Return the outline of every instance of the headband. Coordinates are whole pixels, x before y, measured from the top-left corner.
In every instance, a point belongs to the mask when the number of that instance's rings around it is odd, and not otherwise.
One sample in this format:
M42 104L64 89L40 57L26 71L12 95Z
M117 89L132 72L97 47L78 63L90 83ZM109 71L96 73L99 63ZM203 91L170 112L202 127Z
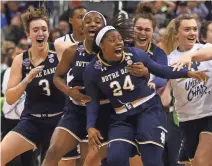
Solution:
M84 16L83 19L83 23L85 19L88 14L93 13L98 13L102 18L106 27L107 23L107 22L105 18L100 12L92 10L92 11L87 12Z
M105 27L101 29L97 35L96 39L96 43L98 47L99 46L102 39L106 32L108 32L110 30L114 30L116 29L112 26L105 26Z

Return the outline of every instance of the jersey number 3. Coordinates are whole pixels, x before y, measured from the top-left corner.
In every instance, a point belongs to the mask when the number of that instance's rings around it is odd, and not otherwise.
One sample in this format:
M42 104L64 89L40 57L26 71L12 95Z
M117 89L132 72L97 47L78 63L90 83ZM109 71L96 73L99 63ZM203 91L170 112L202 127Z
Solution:
M128 74L125 78L123 88L121 86L119 82L118 81L114 81L110 83L110 88L114 89L113 92L113 96L122 96L123 94L122 88L124 90L130 90L130 91L134 90L134 85L132 83L131 79L129 75Z
M48 80L44 79L39 81L39 86L42 86L43 88L44 93L45 92L44 94L48 96L52 95L51 94L50 88Z

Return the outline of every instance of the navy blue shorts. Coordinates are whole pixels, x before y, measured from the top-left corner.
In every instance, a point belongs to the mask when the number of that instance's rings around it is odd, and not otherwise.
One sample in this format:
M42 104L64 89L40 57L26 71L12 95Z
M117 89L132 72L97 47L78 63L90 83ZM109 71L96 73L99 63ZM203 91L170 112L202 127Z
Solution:
M179 162L180 163L187 163L193 159L195 155L199 141L199 138L200 134L207 133L208 133L212 134L212 116L208 116L210 117L201 118L201 119L192 120L184 122L180 122L180 127L183 135L183 139L180 151Z
M45 154L50 144L50 140L55 128L57 125L60 119L62 114L52 117L35 117L31 115L26 115L22 116L20 122L16 125L18 126L14 127L12 131L15 132L23 138L34 146L34 149L38 148L41 149L42 154ZM79 157L79 155L77 151L77 149L74 150L66 155L66 157L72 158L74 159Z
M162 107L161 101L159 96L156 95L156 96L134 109L139 109L139 111L134 111L136 112L140 112L133 115L130 115L122 116L121 120L117 121L110 126L109 135L109 142L111 142L115 140L120 141L127 141L133 145L135 141L138 144L154 144L163 148L165 143L167 132L166 127L167 125L166 120L166 116L165 112Z
M64 130L68 132L73 136L80 142L85 141L87 141L87 137L86 122L87 121L86 116L86 107L77 105L70 102L66 108L66 110L63 116L58 124L57 128L63 129ZM96 127L100 132L102 135L104 139L103 142L106 142L108 138L108 130L110 122L110 113L113 109L111 105L112 104L105 104L100 106L100 111L99 116L97 120Z

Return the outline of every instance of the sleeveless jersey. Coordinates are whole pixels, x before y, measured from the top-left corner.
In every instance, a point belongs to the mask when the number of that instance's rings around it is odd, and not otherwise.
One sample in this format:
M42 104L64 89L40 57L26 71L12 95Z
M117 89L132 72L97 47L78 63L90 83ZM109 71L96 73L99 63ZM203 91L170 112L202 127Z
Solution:
M33 114L40 114L38 113L50 114L59 112L63 111L63 109L65 102L65 97L63 93L55 87L54 83L53 82L53 77L56 70L56 68L59 62L56 53L52 44L49 44L49 50L48 55L44 61L39 64L39 66L44 65L44 69L39 73L37 75L27 86L25 92L26 92L26 96L25 105L23 113L26 114L28 113ZM22 75L24 79L30 71L31 69L35 68L30 61L29 56L29 51L27 51L23 53L22 71Z
M72 70L73 78L71 82L69 82L69 87L80 86L84 86L83 79L83 73L85 69L85 68L92 60L96 55L94 54L89 53L84 46L84 42L80 42L78 45L77 50L75 54L75 58L73 63L72 66Z

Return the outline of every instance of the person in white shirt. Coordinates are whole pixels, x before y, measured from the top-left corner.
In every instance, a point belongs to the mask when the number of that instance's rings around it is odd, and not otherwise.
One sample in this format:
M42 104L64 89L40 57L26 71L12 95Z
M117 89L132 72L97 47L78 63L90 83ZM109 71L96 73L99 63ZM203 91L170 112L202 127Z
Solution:
M211 164L212 144L212 103L211 105L212 97L211 93L212 89L212 61L207 61L203 62L196 62L192 63L191 68L193 70L206 70L209 77L209 81L205 84L196 80L192 79L181 79L171 80L171 85L173 89L173 94L175 98L175 108L179 116L180 126L183 133L184 138L180 152L179 162L194 166L208 166ZM193 52L202 48L209 46L209 44L204 45L202 44L196 43L198 38L198 28L196 20L190 14L184 14L186 15L181 15L176 18L174 27L175 29L175 36L178 41L179 45L175 50L171 52L168 58L170 64L174 62L181 57L188 53Z

